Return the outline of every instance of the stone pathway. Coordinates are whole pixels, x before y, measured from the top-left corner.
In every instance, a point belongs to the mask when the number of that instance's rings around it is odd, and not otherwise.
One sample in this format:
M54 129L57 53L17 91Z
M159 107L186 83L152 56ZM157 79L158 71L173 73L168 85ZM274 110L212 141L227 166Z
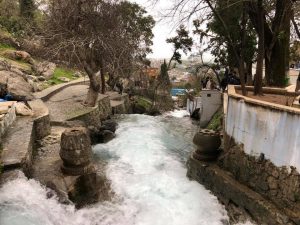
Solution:
M83 105L84 100L85 101L88 89L88 84L80 84L67 87L51 97L47 100L45 102L50 111L50 119L53 121L65 121L79 114L90 111L93 107L88 107ZM124 101L122 100L122 96L116 92L107 92L106 95L99 94L98 100L104 99L108 95L111 100L111 108L117 108L123 105Z

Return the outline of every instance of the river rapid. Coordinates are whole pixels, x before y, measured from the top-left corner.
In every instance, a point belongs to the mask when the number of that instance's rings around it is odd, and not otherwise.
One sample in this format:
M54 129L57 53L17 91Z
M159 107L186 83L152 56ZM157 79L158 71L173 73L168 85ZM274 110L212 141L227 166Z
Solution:
M118 118L119 126L116 133L117 137L109 143L94 146L93 151L96 159L103 159L107 162L106 173L116 197L110 202L103 202L78 210L74 206L60 204L55 197L47 198L47 189L34 180L25 178L21 173L18 178L7 183L0 189L0 225L7 225L220 225L227 224L228 218L226 210L211 193L195 181L190 181L186 176L187 169L185 164L190 153L194 148L192 141L193 136L198 128L188 117L183 117L186 113L182 111L176 111L157 117L153 117L142 115L123 115Z

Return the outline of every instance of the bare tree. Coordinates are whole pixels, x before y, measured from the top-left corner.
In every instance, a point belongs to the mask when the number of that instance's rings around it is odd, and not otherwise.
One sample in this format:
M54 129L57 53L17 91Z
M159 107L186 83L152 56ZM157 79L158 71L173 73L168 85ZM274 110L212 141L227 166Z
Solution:
M85 103L90 106L94 106L97 100L99 91L105 94L105 76L107 73L113 76L120 76L121 72L128 71L136 57L140 56L148 51L153 36L151 31L154 24L153 18L143 14L147 13L137 5L126 2L98 0L50 0L48 4L48 11L46 12L45 35L45 40L48 55L58 59L67 60L72 64L76 64L80 67L84 68L90 80L90 86L87 98Z

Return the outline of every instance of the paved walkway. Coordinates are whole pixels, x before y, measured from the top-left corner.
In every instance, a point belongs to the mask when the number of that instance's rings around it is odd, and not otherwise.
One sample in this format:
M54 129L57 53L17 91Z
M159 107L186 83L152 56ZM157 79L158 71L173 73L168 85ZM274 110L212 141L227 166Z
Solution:
M49 109L50 113L50 119L53 121L65 121L79 114L90 111L93 107L88 107L83 104L86 98L88 90L88 84L77 84L79 85L68 86L62 90L55 94L47 100L46 99L45 103ZM116 92L107 92L106 95L99 94L98 101L105 97L109 96L111 103L112 107L115 107L119 105L125 103L120 99L122 99L121 95Z

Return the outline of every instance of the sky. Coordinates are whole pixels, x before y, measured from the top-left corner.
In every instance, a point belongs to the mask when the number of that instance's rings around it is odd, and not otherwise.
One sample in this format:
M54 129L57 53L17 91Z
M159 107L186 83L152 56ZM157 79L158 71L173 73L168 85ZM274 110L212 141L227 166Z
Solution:
M176 27L174 30L174 24L173 24L169 21L164 21L166 20L161 21L161 17L160 14L166 11L171 6L170 2L172 1L167 1L163 0L154 5L148 0L130 0L131 2L135 2L144 7L150 15L152 15L156 21L156 24L153 30L154 36L152 49L153 51L154 52L147 57L152 58L170 58L172 55L173 50L171 44L166 43L166 39L172 37L176 35L175 33Z
M149 14L156 20L156 24L153 30L154 36L152 49L153 53L148 55L149 58L165 59L169 59L173 53L173 49L172 44L166 43L166 39L172 37L176 36L176 29L178 25L179 18L175 18L169 19L162 17L163 13L165 15L172 6L172 1L160 0L155 4L153 4L153 0L130 0L131 2L135 2L144 7ZM205 62L212 60L212 57L210 53L206 53L203 56ZM189 56L183 54L182 56L183 60ZM193 52L197 51L196 47L194 47ZM197 42L196 38L193 39Z

